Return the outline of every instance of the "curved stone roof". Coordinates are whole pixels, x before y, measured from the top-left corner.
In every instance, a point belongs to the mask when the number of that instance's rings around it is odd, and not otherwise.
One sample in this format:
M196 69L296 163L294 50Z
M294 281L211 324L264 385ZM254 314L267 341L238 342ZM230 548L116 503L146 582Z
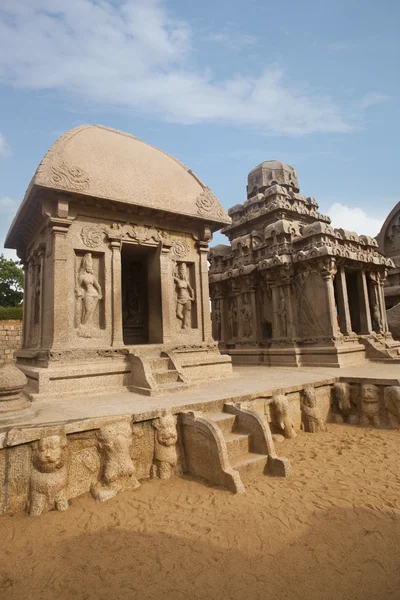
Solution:
M393 244L395 237L399 238L400 210L400 202L398 202L391 211L387 217L380 231L376 237L377 241L382 252L383 252L388 256L392 256L392 257L400 255L400 252L398 248L398 244L394 243Z
M268 187L275 184L282 185L289 188L292 188L294 192L299 192L299 186L296 172L294 168L280 161L274 160L264 161L249 172L248 177L247 194L249 199L259 191L263 191Z
M230 222L230 218L209 188L188 168L175 158L129 134L98 125L82 125L65 133L52 145L40 164L30 184L22 204L27 204L35 187L47 188L81 194L127 204L146 207L205 220L214 225L213 229ZM10 230L10 234L17 220L18 214Z

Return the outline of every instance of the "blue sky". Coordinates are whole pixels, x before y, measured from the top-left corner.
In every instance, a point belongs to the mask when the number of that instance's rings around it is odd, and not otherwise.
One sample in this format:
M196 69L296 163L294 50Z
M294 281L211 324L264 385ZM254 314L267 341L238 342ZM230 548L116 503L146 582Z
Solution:
M375 236L388 212L400 199L398 187L400 124L400 35L400 3L396 0L280 0L201 0L2 0L0 7L0 253L7 230L34 171L48 148L65 131L82 123L98 123L126 131L180 158L206 182L227 208L245 200L246 174L263 160L278 159L295 166L303 193L316 197L322 211L330 215L335 225ZM225 241L226 237L217 235L215 241Z

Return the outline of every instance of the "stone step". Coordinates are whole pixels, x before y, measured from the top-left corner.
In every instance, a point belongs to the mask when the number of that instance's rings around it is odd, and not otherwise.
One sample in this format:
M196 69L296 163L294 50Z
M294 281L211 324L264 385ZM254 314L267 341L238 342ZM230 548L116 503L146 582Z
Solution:
M164 370L160 371L154 371L153 374L156 381L158 385L164 386L164 384L174 383L179 381L179 375L177 371L175 370L169 370L165 371Z
M150 357L149 360L151 368L154 371L168 371L170 359L167 357Z
M229 456L231 460L238 456L242 456L249 452L249 435L245 434L235 433L225 433L224 438L226 443Z
M227 433L231 433L233 429L236 418L237 416L224 413L205 413L204 416L209 419L213 421L221 430L224 434Z
M268 456L259 454L251 453L247 452L247 453L234 457L231 461L231 466L239 472L240 476L246 478L250 478L257 475L258 476L264 474L265 468L268 460Z

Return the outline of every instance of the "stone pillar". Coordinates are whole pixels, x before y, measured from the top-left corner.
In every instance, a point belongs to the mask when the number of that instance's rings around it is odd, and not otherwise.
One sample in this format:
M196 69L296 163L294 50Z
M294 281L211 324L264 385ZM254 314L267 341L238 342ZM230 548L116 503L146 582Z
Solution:
M123 346L123 331L122 308L122 289L121 266L121 238L111 238L110 244L112 251L112 346Z
M339 310L340 328L342 333L347 336L352 334L352 328L349 304L347 289L346 274L344 266L340 266L337 273L336 277L338 297Z
M204 342L212 342L212 327L210 315L209 302L208 268L207 253L208 255L208 243L205 241L198 241L196 244L198 250L199 258L200 288L201 314L202 324L201 322L202 338Z
M280 296L279 289L276 284L271 285L272 301L272 338L277 339L281 337L281 330L280 325L279 312Z
M161 286L161 299L162 321L162 343L166 344L171 341L171 290L174 294L173 286L174 282L171 266L171 258L170 256L171 244L163 242L160 252L160 264Z
M334 338L338 337L340 333L337 321L337 316L334 291L333 276L337 273L334 259L330 259L324 263L321 274L325 287L325 292L328 310L328 335Z
M385 301L384 290L384 281L386 278L386 274L377 273L378 288L382 319L384 332L385 334L389 333L389 330L387 318Z
M367 283L365 271L363 268L357 275L358 292L359 296L360 316L361 334L370 334L372 331L372 326Z
M220 298L221 325L221 341L225 343L229 340L229 334L228 311L228 296L223 294Z
M29 309L30 277L30 264L28 260L23 260L24 280L24 292L23 311L22 334L22 348L28 348L29 333L28 329L29 319Z
M52 338L52 347L59 348L65 347L68 343L69 324L68 313L68 296L66 292L66 287L68 284L67 261L68 249L67 236L68 230L71 224L70 220L59 218L51 218L50 221L52 227L53 243L52 261L51 265L53 278L53 292L52 323L53 327Z
M257 314L257 308L256 289L255 287L251 287L248 292L249 297L252 316L251 324L252 332L250 339L254 341L261 338L261 331L259 331L259 326L260 320Z

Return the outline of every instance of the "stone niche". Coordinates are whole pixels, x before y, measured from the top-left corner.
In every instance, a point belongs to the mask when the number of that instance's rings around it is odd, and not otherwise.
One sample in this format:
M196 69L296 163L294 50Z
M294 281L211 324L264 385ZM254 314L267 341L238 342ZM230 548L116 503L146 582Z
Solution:
M221 231L229 238L229 245L218 245L210 249L210 288L214 337L219 340L220 348L237 364L261 364L273 366L345 366L376 359L390 360L397 358L400 345L394 341L388 328L384 298L384 287L388 269L395 264L383 255L374 238L331 226L329 217L320 213L315 199L301 194L294 168L278 161L266 161L251 171L248 177L247 200L234 206L228 211L233 221Z
M230 219L210 189L191 171L174 158L130 135L99 126L81 126L64 134L50 149L37 169L8 234L5 246L16 249L25 269L25 292L22 347L17 353L17 365L28 377L30 397L48 398L111 390L130 390L150 395L182 389L200 380L230 376L231 358L221 355L212 335L209 305L207 250L214 231L230 223Z

